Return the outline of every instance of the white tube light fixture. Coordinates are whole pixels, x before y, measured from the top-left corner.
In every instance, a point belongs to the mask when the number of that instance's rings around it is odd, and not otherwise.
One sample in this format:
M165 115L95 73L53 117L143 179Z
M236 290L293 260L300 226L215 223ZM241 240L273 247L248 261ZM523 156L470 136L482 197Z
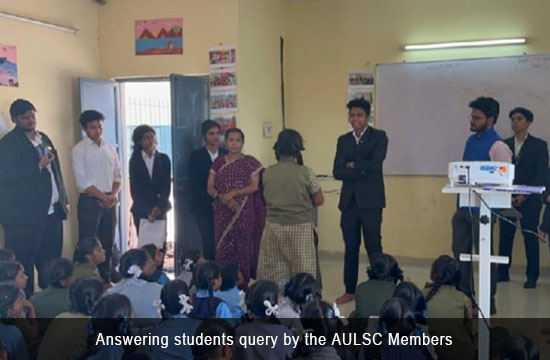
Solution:
M527 43L527 38L511 38L509 39L481 40L471 41L448 42L440 43L423 44L411 45L405 45L403 49L407 51L412 50L427 50L438 49L453 48L476 47L508 45L523 44Z
M0 18L4 18L31 24L45 27L65 32L73 34L77 34L81 31L79 29L63 26L43 21L25 17L8 13L0 10Z

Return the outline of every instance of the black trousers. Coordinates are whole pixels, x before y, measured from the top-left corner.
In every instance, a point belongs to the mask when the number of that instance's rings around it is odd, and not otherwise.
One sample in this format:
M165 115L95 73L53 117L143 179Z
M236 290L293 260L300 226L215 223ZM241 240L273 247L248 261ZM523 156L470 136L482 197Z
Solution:
M111 282L111 262L113 254L113 249L117 220L116 205L109 209L105 209L98 205L98 200L94 197L81 194L78 201L78 212L79 234L79 239L83 239L89 237L97 237L105 250L105 262L97 266L101 277L107 282Z
M341 213L341 222L340 224L345 244L345 254L344 281L346 289L346 293L354 294L357 283L358 276L359 256L361 241L361 233L362 231L365 247L370 260L374 253L382 252L381 239L382 208L358 208L353 201L353 205L345 211Z
M203 254L204 258L208 260L215 260L215 255L216 249L215 245L214 222L213 210L208 211L208 210L196 214L197 223L202 240Z
M475 292L472 287L473 281L473 262L462 262L459 257L461 253L471 254L475 247L475 252L479 252L479 211L472 212L472 219L468 210L458 209L453 216L452 223L453 236L452 241L452 249L455 259L459 262L459 266L461 273L461 282L460 287L468 296L472 296ZM491 264L491 297L494 298L496 291L496 264ZM493 253L493 231L491 231L491 256ZM495 223L494 219L491 219L491 226Z
M13 251L17 259L23 266L28 277L25 292L28 298L34 291L34 271L35 265L38 272L38 281L40 288L45 289L49 283L46 274L47 268L52 259L61 257L63 241L63 227L61 213L57 211L52 214L45 217L39 223L31 224L3 224L5 235L5 240L6 248Z
M512 254L514 237L516 232L516 227L506 221L500 220L500 236L499 255L504 256L508 256L510 260L509 264L499 264L497 272L502 276L508 276L509 269L512 262ZM537 282L539 275L539 241L537 236L533 234L523 232L523 236L525 245L525 250L527 262L526 272L526 276L528 280ZM522 230L528 230L537 233L540 213L542 207L541 202L536 199L529 199L521 207L516 208L522 215L520 222ZM509 221L516 222L516 218L509 218Z

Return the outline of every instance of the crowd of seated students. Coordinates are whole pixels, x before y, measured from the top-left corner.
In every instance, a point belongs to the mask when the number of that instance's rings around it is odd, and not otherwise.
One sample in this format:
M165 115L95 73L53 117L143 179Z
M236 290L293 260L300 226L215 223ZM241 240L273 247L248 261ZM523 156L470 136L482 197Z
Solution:
M393 256L381 253L374 256L367 271L369 279L357 287L356 307L348 319L342 317L337 306L324 299L311 274L298 273L281 288L274 281L262 280L254 282L243 292L243 282L237 264L230 262L217 263L205 260L199 252L187 252L181 257L181 277L171 280L158 266L158 249L153 246L129 250L121 256L119 268L121 280L115 284L103 282L97 273L97 267L104 259L104 252L97 239L84 239L76 246L73 261L61 258L53 261L47 270L48 287L27 299L24 291L27 279L24 269L9 250L0 249L0 359L317 359L333 360L370 359L473 359L477 357L473 319L472 300L459 290L460 272L457 261L445 254L435 260L431 269L431 282L422 290L412 283L403 280L403 272ZM101 345L100 336L131 335L176 336L181 334L242 337L278 336L277 346L254 345L244 346L240 343L181 346L171 343L167 346ZM491 331L491 359L539 359L538 347L531 339L520 336L511 336L507 329L497 328ZM453 346L408 345L391 343L390 334L403 336L453 336ZM380 333L381 343L347 345L343 340L333 344L330 339L359 332ZM307 333L330 340L324 345L305 343L304 338ZM298 346L284 345L283 336L299 336Z

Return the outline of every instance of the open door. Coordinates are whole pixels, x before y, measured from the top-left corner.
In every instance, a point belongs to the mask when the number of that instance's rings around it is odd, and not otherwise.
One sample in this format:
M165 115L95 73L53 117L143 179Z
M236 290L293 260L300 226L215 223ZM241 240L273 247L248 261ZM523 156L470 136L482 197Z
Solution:
M209 117L209 76L192 76L170 75L171 89L172 140L173 160L174 190L175 232L175 254L174 265L176 275L180 272L179 259L185 251L193 249L201 250L202 246L195 217L191 212L191 196L189 170L189 160L192 151L202 146L201 123Z
M93 109L99 111L105 116L105 120L103 128L103 138L107 143L116 147L121 163L124 164L126 160L122 134L123 128L121 121L120 110L120 90L119 86L116 82L99 79L79 78L80 106L80 112ZM118 223L115 235L115 244L121 252L125 252L127 247L125 239L127 238L128 216L127 212L122 208L121 204L126 204L127 178L127 174L125 170L125 166L122 166L122 173L123 179L117 207ZM82 133L83 137L86 134Z

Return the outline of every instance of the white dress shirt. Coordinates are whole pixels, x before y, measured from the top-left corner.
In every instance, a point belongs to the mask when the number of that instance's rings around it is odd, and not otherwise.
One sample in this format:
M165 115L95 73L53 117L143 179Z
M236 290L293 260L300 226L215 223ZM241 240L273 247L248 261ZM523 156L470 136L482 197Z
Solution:
M361 133L358 137L353 129L352 132L352 133L356 141L356 144L359 144L360 140L364 134L365 132L368 128L368 125Z
M219 156L219 148L217 149L215 153L211 153L209 149L208 151L208 147L207 149L208 153L210 156L212 162L214 162L214 160L216 160Z
M106 143L102 139L99 146L89 138L86 137L73 147L72 154L72 164L77 187L80 193L84 193L89 187L94 186L99 190L105 193L111 193L114 182L121 183L122 176L120 163L116 149L112 146Z
M142 153L142 157L144 161L151 179L152 179L153 174L153 170L155 158L155 154L156 152L154 149L150 157L147 153L143 151L140 153Z
M515 141L514 148L514 154L517 159L523 145L529 134L527 134L523 140L524 141L519 141L517 137L514 137L514 143Z
M48 215L53 214L55 210L53 205L59 201L59 193L55 179L52 169L51 163L46 166L50 174L52 186L52 195L49 209L48 210ZM42 137L38 131L36 131L35 139L34 140L29 137L29 139L39 154L40 157L47 155L46 147L43 143Z

